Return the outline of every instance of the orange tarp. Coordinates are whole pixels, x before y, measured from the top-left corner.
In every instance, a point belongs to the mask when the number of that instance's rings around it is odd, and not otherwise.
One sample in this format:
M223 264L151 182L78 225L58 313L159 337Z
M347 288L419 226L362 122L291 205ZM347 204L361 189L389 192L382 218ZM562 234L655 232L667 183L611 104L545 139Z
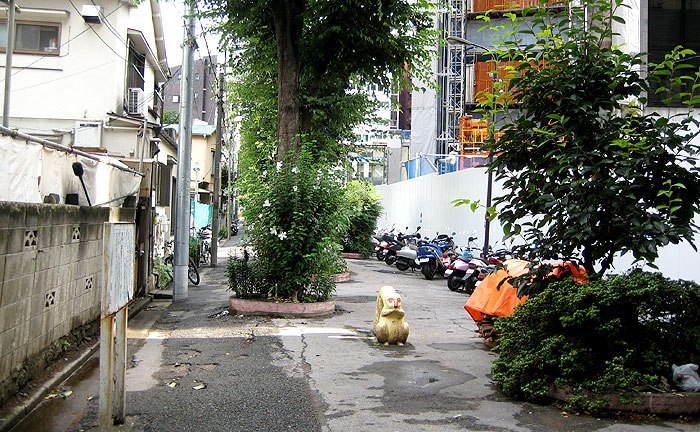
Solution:
M530 262L523 260L515 259L511 259L504 262L505 269L500 269L494 273L487 275L484 279L475 289L467 301L464 307L474 320L477 321L482 320L484 315L499 316L507 316L512 314L516 305L523 303L528 299L527 295L520 299L516 296L516 290L512 285L507 282L503 283L498 290L498 284L504 279L510 276L515 277L524 274L528 272L527 266Z
M471 317L476 321L483 319L485 315L500 317L511 315L517 305L525 302L530 297L517 298L517 290L509 283L505 282L498 288L499 282L508 277L516 277L528 273L529 260L511 259L504 262L504 268L486 276L482 282L477 286L467 301L464 307ZM568 262L559 264L550 274L557 276L562 272L562 267L566 267L573 274L575 282L582 283L588 280L585 270Z

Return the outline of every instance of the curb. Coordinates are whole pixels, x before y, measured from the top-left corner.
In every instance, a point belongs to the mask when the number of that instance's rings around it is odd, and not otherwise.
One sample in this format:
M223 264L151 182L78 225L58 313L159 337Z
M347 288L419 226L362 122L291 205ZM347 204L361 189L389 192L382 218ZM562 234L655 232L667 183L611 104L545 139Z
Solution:
M67 365L30 395L25 403L13 409L5 418L0 420L0 432L8 431L33 411L37 406L51 390L67 379L77 370L85 364L89 358L99 351L99 340L84 351L73 361ZM145 308L152 300L152 296L146 296L135 299L129 311L129 319Z
M342 251L341 255L343 258L350 259L365 260L369 258L359 253L343 252Z
M229 299L229 310L231 314L253 315L277 317L305 318L318 317L332 314L335 310L335 300L330 300L325 302L311 303L281 303L241 299L231 296Z
M676 415L697 415L700 411L700 393L686 392L653 393L649 392L641 392L635 398L638 403L632 403L622 402L621 397L616 394L610 394L600 395L598 398L606 401L606 406L607 410L633 412L649 414L665 415L669 416ZM549 395L558 400L566 402L573 394L568 391L568 388L554 388Z

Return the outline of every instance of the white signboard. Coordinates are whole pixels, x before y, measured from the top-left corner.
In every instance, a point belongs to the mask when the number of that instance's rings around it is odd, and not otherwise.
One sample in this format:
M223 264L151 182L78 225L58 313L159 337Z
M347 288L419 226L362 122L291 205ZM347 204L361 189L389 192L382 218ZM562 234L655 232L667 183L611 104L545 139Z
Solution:
M103 240L104 248L104 279L101 310L103 316L112 315L127 305L132 298L134 289L135 231L135 225L131 223L105 223Z

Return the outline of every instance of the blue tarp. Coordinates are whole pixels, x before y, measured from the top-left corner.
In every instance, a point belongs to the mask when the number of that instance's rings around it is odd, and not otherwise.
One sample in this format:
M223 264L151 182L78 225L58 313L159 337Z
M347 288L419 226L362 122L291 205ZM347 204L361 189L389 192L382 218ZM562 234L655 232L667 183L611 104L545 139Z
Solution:
M191 201L191 220L194 219L195 232L200 230L203 226L211 225L213 214L213 206L193 201Z

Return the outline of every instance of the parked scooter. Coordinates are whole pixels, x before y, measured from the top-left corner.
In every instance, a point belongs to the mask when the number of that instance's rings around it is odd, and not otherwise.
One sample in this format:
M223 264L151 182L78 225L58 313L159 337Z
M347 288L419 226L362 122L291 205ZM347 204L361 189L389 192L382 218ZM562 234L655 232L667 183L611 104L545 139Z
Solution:
M388 247L389 243L395 240L393 232L394 228L392 227L390 231L384 232L380 235L373 235L373 237L376 241L375 246L375 255L379 261L383 261L385 257L384 251Z
M455 247L452 237L442 234L436 237L432 242L425 242L418 247L417 258L421 266L421 272L427 280L432 280L437 273L443 274L447 268L444 259L449 256L449 250L454 253Z
M417 255L419 240L421 236L419 232L421 226L418 226L414 234L405 235L403 238L406 244L397 252L396 263L396 268L401 271L405 271L409 269L416 269L420 268L420 263L418 262Z
M445 272L448 288L454 292L462 288L469 294L472 294L478 282L482 280L495 269L496 265L500 264L507 259L512 258L514 255L503 246L490 253L486 258L473 256L472 251L476 252L480 248L471 246L477 237L470 237L468 240L468 246L466 251L448 266L448 270Z
M396 262L397 254L402 248L406 246L403 233L399 232L397 236L388 239L383 251L385 263L390 266Z

